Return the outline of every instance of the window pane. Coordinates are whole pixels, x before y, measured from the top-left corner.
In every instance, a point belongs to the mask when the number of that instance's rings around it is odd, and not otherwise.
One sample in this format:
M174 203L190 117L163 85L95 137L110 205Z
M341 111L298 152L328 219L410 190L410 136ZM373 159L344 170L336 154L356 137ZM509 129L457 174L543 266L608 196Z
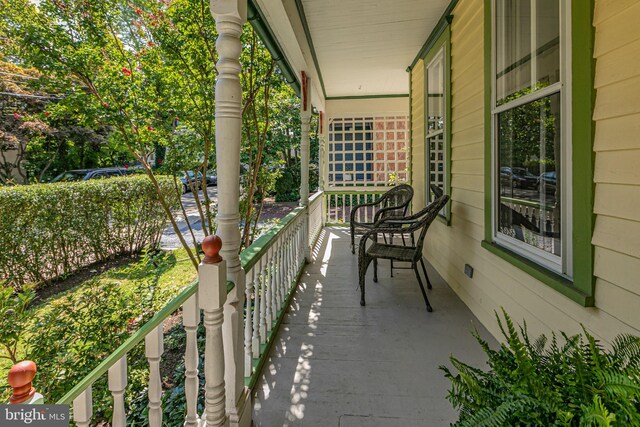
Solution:
M561 204L560 179L561 175L560 164L561 143L560 122L560 94L557 93L498 114L498 128L499 200L498 232L554 255L561 256L561 233L560 208Z
M496 0L496 59L496 104L500 105L554 83L560 81L559 20L559 0Z
M560 81L560 69L559 4L559 0L537 0L536 5L537 10L536 15L536 71L535 80L539 87L543 87Z
M427 100L428 128L427 132L430 132L443 129L444 125L444 52L441 51L427 69Z

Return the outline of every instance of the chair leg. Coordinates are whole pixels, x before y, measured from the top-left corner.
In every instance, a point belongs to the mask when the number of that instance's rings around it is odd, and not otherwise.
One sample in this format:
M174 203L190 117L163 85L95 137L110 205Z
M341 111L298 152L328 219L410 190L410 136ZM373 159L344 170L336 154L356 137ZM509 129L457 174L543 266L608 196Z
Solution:
M421 258L420 260L421 266L427 282L427 285L428 289L432 289L432 286L429 279L424 263L424 260Z
M426 306L428 312L432 312L433 310L430 304L425 290L421 279L417 268L417 264L416 263L412 263L412 267L414 271L420 287Z
M361 292L361 296L360 305L365 307L365 278L367 269L369 264L371 260L366 257L361 261L361 264L359 266L359 284Z
M377 272L378 267L378 263L377 258L375 258L373 259L374 267L374 277L373 279L376 284L378 281L378 270Z
M355 254L355 232L353 224L350 225L351 237L351 248L352 254Z

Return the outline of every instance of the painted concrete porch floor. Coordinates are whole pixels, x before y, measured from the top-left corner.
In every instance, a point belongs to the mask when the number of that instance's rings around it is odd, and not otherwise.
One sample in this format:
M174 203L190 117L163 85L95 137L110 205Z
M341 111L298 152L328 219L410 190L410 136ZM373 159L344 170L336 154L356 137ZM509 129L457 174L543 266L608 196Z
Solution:
M475 325L483 337L496 344L482 325L431 267L427 265L433 287L428 293L434 312L427 313L416 279L411 270L394 270L394 278L390 278L389 261L379 262L379 283L372 283L372 265L367 275L367 307L359 306L357 256L350 253L348 228L331 227L323 230L315 250L315 261L306 268L300 283L254 392L253 422L255 426L354 427L368 426L400 427L448 425L456 419L456 413L446 399L449 383L437 366L448 363L448 356L452 354L477 366L484 366L485 356L469 332Z

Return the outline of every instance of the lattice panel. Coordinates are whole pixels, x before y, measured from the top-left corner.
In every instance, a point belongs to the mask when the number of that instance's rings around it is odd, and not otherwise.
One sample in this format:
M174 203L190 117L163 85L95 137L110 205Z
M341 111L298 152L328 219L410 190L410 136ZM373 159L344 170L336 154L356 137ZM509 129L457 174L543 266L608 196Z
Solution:
M381 186L387 186L395 174L397 181L407 181L408 173L408 140L409 136L407 116L386 116L380 117L331 118L329 125L329 159L328 163L329 169L328 181L330 186L358 186L362 185Z
M444 191L445 189L445 170L446 166L445 163L444 140L444 134L443 132L427 139L429 148L429 166L428 170L429 176L429 185L434 184L439 187ZM430 196L431 196L430 201L433 196L429 190Z

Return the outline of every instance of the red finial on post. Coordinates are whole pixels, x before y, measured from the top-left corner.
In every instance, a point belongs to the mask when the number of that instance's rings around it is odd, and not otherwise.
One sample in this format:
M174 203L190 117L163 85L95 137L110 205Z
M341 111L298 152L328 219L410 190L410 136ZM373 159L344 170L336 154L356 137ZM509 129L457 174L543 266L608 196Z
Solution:
M13 390L10 400L10 404L17 404L25 402L35 395L36 391L34 387L31 385L37 371L36 364L32 361L27 360L15 364L10 370L8 374L8 382Z
M205 257L202 263L209 264L215 264L219 263L223 260L219 253L222 246L222 240L219 236L215 235L208 235L202 243L202 249L205 253Z

